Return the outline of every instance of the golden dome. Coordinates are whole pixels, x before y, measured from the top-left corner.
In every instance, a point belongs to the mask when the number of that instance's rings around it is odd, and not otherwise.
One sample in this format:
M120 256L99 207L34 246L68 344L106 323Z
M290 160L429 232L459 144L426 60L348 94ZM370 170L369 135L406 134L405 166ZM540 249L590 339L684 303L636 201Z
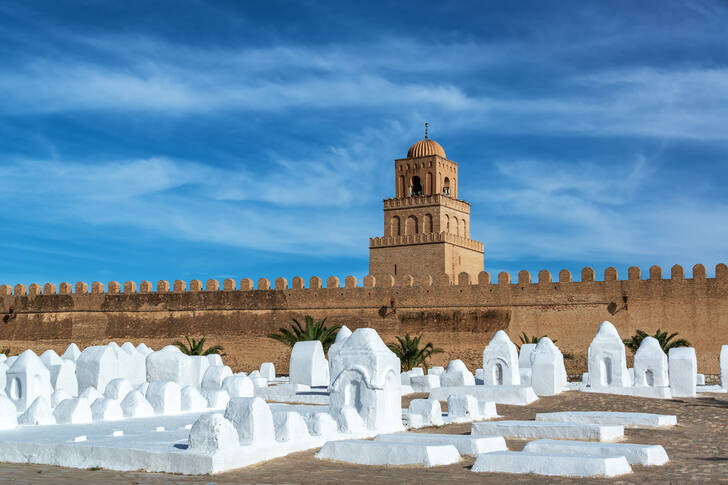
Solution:
M426 138L415 143L410 147L407 154L407 158L414 158L437 155L443 158L447 158L444 150L440 144L433 140Z

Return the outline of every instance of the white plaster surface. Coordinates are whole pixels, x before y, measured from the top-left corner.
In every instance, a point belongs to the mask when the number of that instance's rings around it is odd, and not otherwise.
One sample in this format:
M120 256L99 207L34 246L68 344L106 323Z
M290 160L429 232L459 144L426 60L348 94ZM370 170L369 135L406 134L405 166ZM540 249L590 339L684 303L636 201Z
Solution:
M426 399L413 399L410 402L407 412L408 415L417 415L422 416L421 423L422 426L428 426L433 425L438 426L444 424L442 413L442 409L439 401Z
M17 420L17 409L14 403L7 396L0 395L0 430L8 429L12 429L16 427L18 423Z
M270 362L266 362L261 364L260 371L261 376L265 378L270 381L275 380L276 376L274 364Z
M119 401L107 398L101 398L103 399L98 399L91 405L92 417L94 421L117 421L125 418Z
M583 385L578 388L582 392L592 392L608 394L623 395L648 398L663 399L669 399L673 398L670 387L621 387L613 386L603 387L596 389L589 386L585 388Z
M78 383L76 375L76 365L74 361L59 359L59 363L50 367L50 373L51 385L54 391L63 390L72 395L78 395Z
M661 445L652 445L625 443L609 443L542 439L528 442L523 449L524 452L532 453L547 454L591 456L624 456L629 464L637 464L645 466L662 465L669 461L667 454Z
M667 356L662 349L657 339L648 336L644 338L634 357L634 385L638 387L662 387L669 386L668 371L668 360Z
M79 348L75 343L71 343L67 348L64 353L61 357L66 360L77 361L80 356L81 352Z
M40 359L32 350L26 350L19 355L12 363L6 373L6 380L5 393L14 403L18 412L23 412L39 397L43 397L50 401L50 396L52 392L50 381L50 373L43 362Z
M616 457L599 457L591 456L542 454L507 451L480 454L471 470L475 472L494 472L520 474L532 473L540 475L553 476L583 477L602 476L613 477L631 473L631 468L624 456Z
M415 443L429 445L452 445L456 447L460 455L477 455L481 453L487 453L495 451L501 451L508 450L504 438L499 436L486 436L456 435L436 433L422 433L404 432L402 433L381 434L375 437L374 441L384 441L398 443Z
M551 396L559 394L564 390L564 385L567 379L563 356L559 349L556 346L548 337L542 337L531 353L530 357L531 361L531 385L535 393L540 396Z
M383 342L375 330L370 328L359 328L348 337L332 361L329 406L332 416L339 421L338 415L345 408L353 408L361 417L367 429L382 432L389 432L403 430L401 416L400 361Z
M673 397L696 397L697 373L697 361L695 349L691 347L670 348L668 358L669 376L671 392Z
M58 424L82 424L91 423L93 419L91 408L89 402L83 398L71 398L63 401L55 408L54 413L55 419Z
M547 422L586 423L609 425L620 425L626 428L656 428L676 426L677 422L676 416L670 415L630 412L612 412L590 411L585 412L565 411L566 412L536 413L536 421Z
M320 341L307 341L297 342L294 346L291 352L289 371L291 383L302 384L312 386L327 386L329 383L329 364L325 357L322 346Z
M47 399L43 397L38 397L33 403L18 419L18 424L33 425L44 425L55 424L56 420L51 406Z
M93 387L100 391L104 391L109 381L121 376L117 351L111 346L93 346L85 348L81 353L76 363L76 373L79 392L82 392L89 387Z
M175 414L181 412L181 387L175 382L154 381L149 384L145 397L154 410L155 414Z
M127 379L123 378L117 378L110 381L107 385L104 391L104 396L107 398L120 401L124 399L128 393L134 390L133 387Z
M447 401L448 396L453 395L464 395L469 394L475 397L480 402L493 402L499 404L522 405L526 405L536 401L538 397L530 386L491 386L477 385L475 386L441 387L430 391L429 399L434 399L440 401Z
M214 390L221 389L224 380L229 377L233 376L232 370L228 366L222 365L210 365L205 372L201 382L202 389L210 389Z
M588 351L588 370L592 389L597 390L612 386L619 387L629 387L631 384L626 364L626 354L624 344L612 322L604 321L600 325L597 333L590 345Z
M181 410L184 412L204 411L208 406L208 402L207 400L196 387L188 385L181 389ZM225 406L228 404L225 401Z
M423 444L379 441L356 440L328 441L316 456L320 459L367 465L423 465L427 467L446 465L456 463L460 460L460 455L455 446L451 445L432 446Z
M428 374L429 375L424 375L410 376L409 381L410 385L415 392L429 392L433 389L441 387L441 376Z
M476 436L501 436L507 439L534 439L541 438L564 439L572 439L602 441L615 441L624 437L624 430L623 426L574 423L564 423L509 420L496 421L473 423L471 429L471 435Z
M721 348L719 360L720 372L721 387L726 390L728 390L728 345L723 345Z
M484 384L488 386L504 385L509 386L515 386L520 384L519 360L518 351L515 345L511 341L507 334L502 330L498 330L484 350L483 355Z
M440 386L458 386L475 385L475 379L472 373L467 368L467 367L462 360L457 359L450 361L446 371L440 375ZM427 374L435 376L439 374L430 372Z
M237 374L227 377L223 380L222 387L225 391L227 391L231 398L242 397L253 397L255 394L255 387L250 377L240 374Z

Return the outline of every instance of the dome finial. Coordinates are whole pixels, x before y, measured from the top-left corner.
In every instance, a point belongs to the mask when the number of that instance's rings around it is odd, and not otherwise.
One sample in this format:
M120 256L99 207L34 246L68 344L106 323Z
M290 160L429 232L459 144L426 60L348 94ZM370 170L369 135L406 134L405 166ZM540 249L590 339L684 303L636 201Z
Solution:
M425 139L428 139L428 133L429 123L427 122L425 122Z

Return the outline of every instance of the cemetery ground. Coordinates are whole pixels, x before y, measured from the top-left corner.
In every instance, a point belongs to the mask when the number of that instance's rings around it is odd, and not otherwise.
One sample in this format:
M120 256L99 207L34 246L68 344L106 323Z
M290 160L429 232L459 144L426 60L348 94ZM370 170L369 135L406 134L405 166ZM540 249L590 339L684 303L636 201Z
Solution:
M0 464L0 483L29 484L73 484L84 483L125 484L245 484L262 483L373 484L377 483L426 484L456 483L460 484L583 483L608 483L612 484L635 483L728 483L728 394L701 394L696 398L665 400L580 392L566 392L556 396L542 398L528 406L497 405L501 419L533 419L538 412L573 411L609 411L642 412L677 415L678 426L665 429L625 429L625 442L663 445L670 459L666 465L649 467L633 465L633 474L609 479L567 478L470 472L475 457L465 457L457 464L432 468L363 466L323 461L315 458L316 450L301 452L246 468L210 476L189 476L139 472L119 472L103 470L82 470L40 465ZM467 423L420 429L416 432L459 434L469 434L471 424ZM506 440L510 450L520 450L527 442L518 440ZM410 400L427 396L414 394L403 397L403 407L407 407Z

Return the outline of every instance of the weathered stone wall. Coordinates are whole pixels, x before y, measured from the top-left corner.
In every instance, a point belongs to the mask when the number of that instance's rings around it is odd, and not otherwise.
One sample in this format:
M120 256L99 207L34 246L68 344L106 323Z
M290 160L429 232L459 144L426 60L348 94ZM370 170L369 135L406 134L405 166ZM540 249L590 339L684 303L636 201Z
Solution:
M281 371L287 371L288 349L265 336L306 313L354 328L368 325L377 329L388 343L397 335L424 332L425 339L446 350L433 361L439 363L462 357L471 368L480 367L483 349L495 331L504 328L517 343L520 332L539 336L547 333L561 349L575 354L577 363L584 363L587 348L602 320L613 321L623 338L631 336L637 328L653 333L658 328L678 333L697 348L700 372L717 373L720 346L728 343L728 266L717 265L715 278L706 278L703 265L695 266L692 279L684 279L682 267L674 266L670 277L664 280L659 267L650 268L649 279L642 279L638 268L631 268L627 280L618 279L615 269L606 269L603 281L595 281L594 271L585 267L579 282L571 282L571 275L564 270L554 282L548 272L542 271L534 283L529 272L520 272L517 282L511 284L509 274L501 273L495 282L483 271L476 282L465 272L451 285L448 277L421 278L401 277L392 284L392 278L366 278L362 287L353 276L340 284L337 278L329 278L324 289L320 278L313 277L305 289L303 280L295 277L291 284L281 277L272 284L263 278L254 290L252 280L243 279L238 290L235 280L225 280L221 286L216 280L169 283L161 280L154 288L150 282L118 284L84 283L58 285L0 287L0 346L10 345L19 351L26 345L61 349L71 341L87 344L116 340L147 341L162 345L185 335L208 337L209 342L225 344L234 367L248 371L263 361L274 360Z

